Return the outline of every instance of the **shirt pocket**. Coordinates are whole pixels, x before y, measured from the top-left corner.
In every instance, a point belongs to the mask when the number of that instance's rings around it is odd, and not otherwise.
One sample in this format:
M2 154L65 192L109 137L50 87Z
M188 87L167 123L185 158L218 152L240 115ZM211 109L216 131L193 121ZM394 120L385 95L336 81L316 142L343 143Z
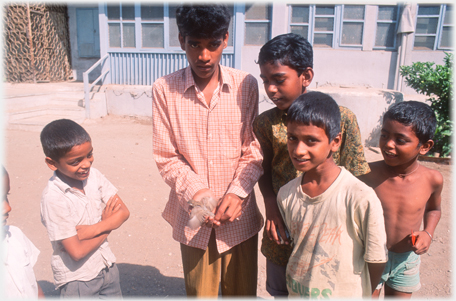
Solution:
M225 124L223 128L223 132L219 134L221 134L220 140L221 144L220 147L221 151L221 155L226 159L231 160L236 160L240 158L241 154L242 138L242 134L241 130L242 130L243 123L233 123L231 124Z
M86 192L86 200L85 198L86 203L85 212L82 217L85 222L81 224L92 225L101 221L102 212L106 206L105 200L103 200L100 186L98 189L92 189Z

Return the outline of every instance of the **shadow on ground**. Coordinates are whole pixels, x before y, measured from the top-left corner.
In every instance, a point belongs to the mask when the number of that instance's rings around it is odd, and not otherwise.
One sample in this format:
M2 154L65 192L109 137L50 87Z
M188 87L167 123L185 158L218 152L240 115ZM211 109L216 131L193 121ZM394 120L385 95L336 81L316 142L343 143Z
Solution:
M156 297L179 296L186 296L185 289L184 279L182 278L164 276L157 268L150 266L146 266L123 263L119 263L118 266L120 273L120 280L123 296L124 297L134 296L135 297Z
M120 274L120 280L122 292L124 298L133 297L185 297L185 286L183 278L172 277L164 276L156 267L130 264L123 263L119 263L118 266ZM47 281L38 281L46 297L59 297L59 291L54 289L54 284Z

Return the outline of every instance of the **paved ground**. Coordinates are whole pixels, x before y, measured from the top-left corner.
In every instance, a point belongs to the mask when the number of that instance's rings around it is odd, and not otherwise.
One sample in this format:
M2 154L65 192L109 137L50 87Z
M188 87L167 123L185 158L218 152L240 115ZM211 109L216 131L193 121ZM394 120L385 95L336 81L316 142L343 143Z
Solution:
M103 172L107 177L119 190L119 194L131 211L131 218L121 227L112 233L109 238L112 249L117 258L121 275L122 288L125 297L176 297L185 295L179 246L171 237L171 228L161 217L169 190L160 177L152 158L152 127L150 121L110 116L102 119L87 121L83 123L93 140L95 161L94 166ZM39 205L41 193L52 173L45 164L38 133L18 130L8 130L4 133L6 157L5 164L11 178L11 189L10 200L12 208L9 223L20 227L41 251L38 262L35 268L37 278L47 296L58 296L53 287L50 265L51 247L45 229L40 220ZM423 287L414 297L449 297L452 289L451 278L450 201L451 173L450 166L431 163L424 163L434 168L438 168L444 175L446 180L444 194L442 219L437 229L429 254L421 256L423 262L421 271ZM259 254L258 297L266 299L271 298L265 290L265 257ZM368 161L377 160L380 155L369 150L365 150ZM260 210L265 215L261 196L256 188Z

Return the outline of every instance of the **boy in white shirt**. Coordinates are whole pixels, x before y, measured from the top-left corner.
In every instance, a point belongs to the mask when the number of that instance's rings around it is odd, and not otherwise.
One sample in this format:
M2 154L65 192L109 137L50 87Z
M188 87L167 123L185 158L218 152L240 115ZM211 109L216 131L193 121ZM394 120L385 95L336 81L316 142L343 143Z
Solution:
M8 196L10 189L10 180L6 169L2 167L3 171L3 248L3 261L5 270L4 279L4 296L8 298L28 298L35 299L39 297L44 298L43 291L37 282L33 268L37 261L38 256L40 252L18 227L6 225L11 207L9 203Z
M337 166L331 156L339 148L341 139L340 128L340 113L338 105L330 96L320 92L308 92L298 97L288 109L287 124L287 146L292 163L296 169L303 172L301 176L291 181L280 189L277 198L278 205L294 245L292 253L286 269L286 278L289 295L316 298L334 298L349 297L354 298L369 297L379 282L387 258L386 239L382 207L374 191L355 177L343 167Z
M80 125L73 121L66 119L54 120L43 128L40 138L46 156L45 161L48 166L54 173L43 192L41 202L41 216L42 222L46 228L54 251L52 256L51 263L56 287L60 289L60 297L121 297L121 293L118 268L115 264L116 258L109 247L107 239L108 234L122 225L129 217L129 211L117 194L117 189L96 169L92 167L93 159L93 149L90 136Z

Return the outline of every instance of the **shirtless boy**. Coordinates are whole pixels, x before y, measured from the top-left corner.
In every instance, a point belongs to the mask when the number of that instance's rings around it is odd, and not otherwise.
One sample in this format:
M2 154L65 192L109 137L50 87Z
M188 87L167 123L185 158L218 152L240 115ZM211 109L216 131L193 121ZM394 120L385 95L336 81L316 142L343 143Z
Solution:
M431 244L434 232L441 215L441 193L443 185L443 177L438 171L427 168L418 163L418 156L426 154L435 144L432 139L436 128L436 121L435 114L429 106L423 103L414 101L406 101L394 105L384 114L383 123L379 144L384 160L369 164L372 172L360 178L375 190L382 204L387 235L388 261L382 276L382 280L376 291L377 296L385 282L385 296L391 296L408 298L420 288L419 270L420 260L419 256L427 252ZM423 229L420 228L423 221Z

